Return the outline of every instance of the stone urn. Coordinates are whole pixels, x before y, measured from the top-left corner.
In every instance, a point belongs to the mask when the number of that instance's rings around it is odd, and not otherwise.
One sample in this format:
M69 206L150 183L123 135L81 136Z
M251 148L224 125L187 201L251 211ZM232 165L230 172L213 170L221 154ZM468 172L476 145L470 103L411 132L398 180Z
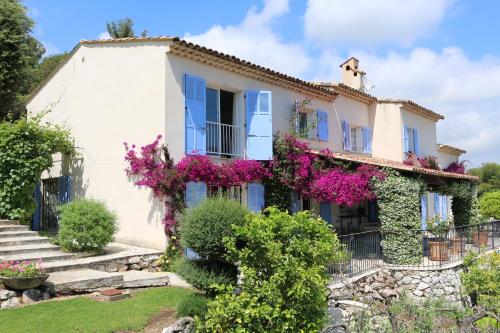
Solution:
M451 238L450 241L451 246L450 250L452 254L460 254L464 252L465 252L466 240L466 238L464 237L453 237L455 238Z
M430 260L437 261L449 261L448 242L444 240L431 240L433 241L429 241L429 256Z
M43 275L32 277L6 277L0 276L0 281L6 286L12 289L18 290L22 290L33 289L38 287L42 285L48 278L50 274L41 274Z
M478 232L473 232L473 241L474 245L479 247L483 246L487 246L488 242L488 238L489 232L487 231L476 231Z

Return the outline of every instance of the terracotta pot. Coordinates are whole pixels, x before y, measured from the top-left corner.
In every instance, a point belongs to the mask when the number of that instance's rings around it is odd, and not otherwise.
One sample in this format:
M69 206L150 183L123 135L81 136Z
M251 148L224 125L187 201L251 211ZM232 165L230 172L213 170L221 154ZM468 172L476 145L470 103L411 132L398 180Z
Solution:
M10 288L18 290L23 290L36 288L43 284L48 278L50 274L44 274L39 276L33 277L4 277L0 276L0 279L4 285Z
M458 237L451 239L451 249L450 249L452 254L459 254L465 252L466 238Z
M449 260L448 246L448 242L446 241L429 241L430 251L430 260L437 261L445 261Z
M489 232L487 231L474 231L473 234L473 241L474 245L479 247L483 246L487 246L488 242L488 238Z

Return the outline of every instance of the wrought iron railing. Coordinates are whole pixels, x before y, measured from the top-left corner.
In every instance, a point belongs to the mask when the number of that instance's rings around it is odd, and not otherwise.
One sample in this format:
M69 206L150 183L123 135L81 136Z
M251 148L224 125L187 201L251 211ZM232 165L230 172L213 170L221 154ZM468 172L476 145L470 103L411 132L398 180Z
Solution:
M225 124L216 122L206 121L207 138L206 142L208 154L221 156L234 157L242 156L241 134L242 134L240 126Z
M426 230L406 230L405 233L414 233L423 243L419 250L421 256L420 261L414 264L402 264L392 261L384 255L383 240L393 236L397 236L398 232L384 231L378 230L338 236L346 251L345 260L329 265L329 273L334 275L334 278L351 277L380 267L393 268L408 268L427 269L451 267L463 259L470 250L476 252L495 249L500 249L500 221L492 221L487 223L472 226L456 227L438 235Z

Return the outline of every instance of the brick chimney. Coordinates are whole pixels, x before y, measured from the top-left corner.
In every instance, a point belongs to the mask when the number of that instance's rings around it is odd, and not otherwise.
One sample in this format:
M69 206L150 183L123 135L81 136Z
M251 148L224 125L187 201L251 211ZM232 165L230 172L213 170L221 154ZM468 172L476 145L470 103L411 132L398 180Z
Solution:
M340 66L342 70L342 83L350 87L361 91L365 91L364 82L364 77L366 73L359 69L359 61L357 58L351 57L343 63Z

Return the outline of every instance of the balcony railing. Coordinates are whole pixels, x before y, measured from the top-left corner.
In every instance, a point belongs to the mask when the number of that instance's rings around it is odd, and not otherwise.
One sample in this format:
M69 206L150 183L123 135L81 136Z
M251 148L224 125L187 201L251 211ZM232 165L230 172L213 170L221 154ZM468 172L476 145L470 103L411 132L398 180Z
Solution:
M240 126L230 125L216 122L206 121L207 139L206 141L207 145L207 154L229 157L237 157L242 156L241 134L242 134Z
M406 265L391 263L384 254L383 243L385 238L397 236L398 232L384 231L379 230L339 236L339 240L344 245L347 252L346 260L341 263L331 264L328 270L335 278L352 277L368 271L382 267L389 268L394 267L416 269L439 269L453 266L462 260L469 250L475 252L500 249L500 221L494 221L472 226L455 227L444 234L437 236L428 231L422 230L405 230L414 234L415 238L421 239L422 245L419 262L414 264Z

